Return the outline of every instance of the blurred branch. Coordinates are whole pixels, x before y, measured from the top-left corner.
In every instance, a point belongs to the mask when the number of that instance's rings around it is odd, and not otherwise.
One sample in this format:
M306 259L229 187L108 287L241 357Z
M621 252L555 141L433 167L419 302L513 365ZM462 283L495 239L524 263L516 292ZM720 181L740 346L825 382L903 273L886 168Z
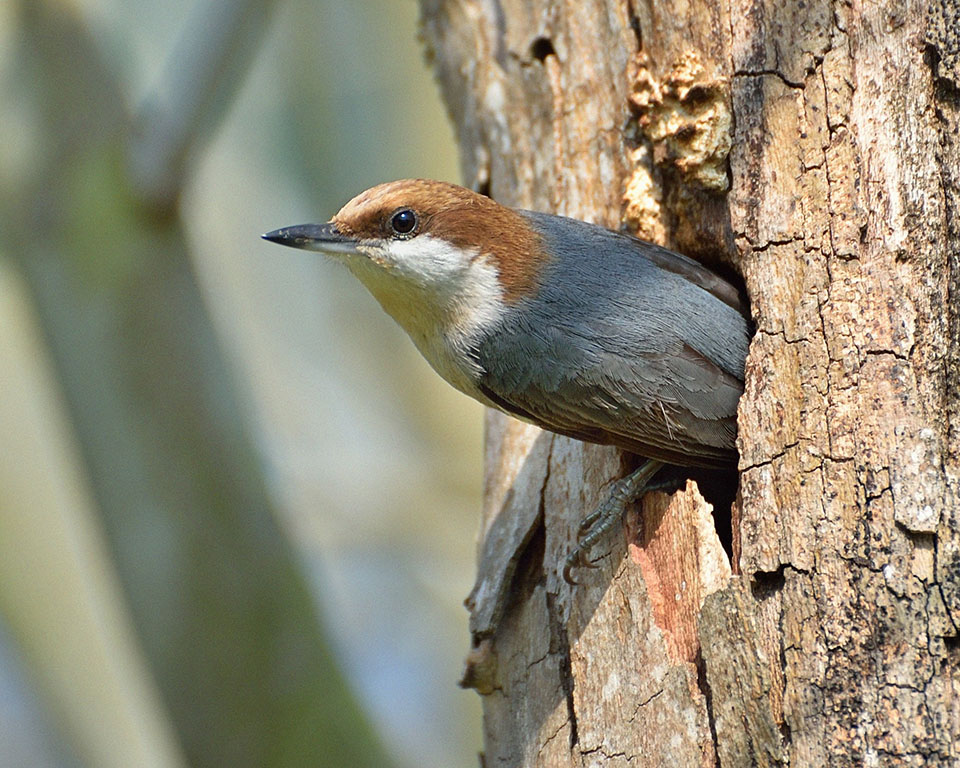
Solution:
M135 117L130 148L133 189L140 199L162 208L175 202L183 183L187 159L213 131L228 108L242 82L268 24L274 0L198 0L184 26L182 35L171 55L160 84Z
M29 98L43 128L41 161L13 196L3 196L0 230L29 283L88 475L85 480L100 511L137 630L191 766L382 766L390 764L336 665L305 578L277 524L262 467L246 429L245 412L197 284L182 225L172 205L192 151L224 113L253 54L252 31L261 28L265 3L212 4L205 22L195 21L171 67L169 91L179 117L167 124L163 107L142 112L143 144L130 141L131 120L123 104L121 87L74 10L51 0L20 4L22 27L8 65L30 84ZM155 176L132 183L125 159L129 147L143 147ZM161 211L143 205L145 196L164 206ZM185 64L190 76L175 75L177 64Z
M0 259L0 381L4 395L0 403L0 491L0 608L33 664L34 670L77 752L87 764L101 768L173 768L186 765L133 631L82 470L26 293L13 270Z

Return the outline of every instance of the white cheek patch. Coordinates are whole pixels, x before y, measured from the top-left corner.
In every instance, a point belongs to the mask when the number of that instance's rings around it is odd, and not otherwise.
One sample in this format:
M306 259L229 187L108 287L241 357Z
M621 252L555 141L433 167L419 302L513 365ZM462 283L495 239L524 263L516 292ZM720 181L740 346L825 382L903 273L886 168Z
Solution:
M440 238L421 235L410 239L380 244L375 248L362 248L362 257L351 265L354 272L376 297L387 312L407 331L422 353L442 376L459 389L477 397L472 381L479 371L468 352L476 336L496 323L505 311L504 292L496 268L487 257L477 257L476 251L465 251Z
M459 316L463 332L470 335L490 327L500 319L505 311L504 294L498 271L490 262L488 258L484 257L472 262L468 268L465 283L458 294Z
M432 285L439 289L450 285L469 265L475 252L465 251L444 240L424 234L407 240L399 240L391 241L382 248L385 254L395 268L422 285L427 286Z
M452 326L447 330L466 334L480 330L496 320L504 310L503 291L497 270L486 257L477 258L476 250L464 251L445 240L427 235L421 235L414 238L392 242L384 249L391 268L418 285L443 312Z

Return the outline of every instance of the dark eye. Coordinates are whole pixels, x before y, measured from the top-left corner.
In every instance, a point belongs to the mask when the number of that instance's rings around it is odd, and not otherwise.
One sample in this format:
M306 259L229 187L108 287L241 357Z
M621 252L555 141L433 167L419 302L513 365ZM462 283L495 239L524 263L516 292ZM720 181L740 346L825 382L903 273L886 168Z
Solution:
M390 219L390 225L394 233L400 236L408 236L417 228L418 220L416 213L412 210L408 208L404 208L395 212Z

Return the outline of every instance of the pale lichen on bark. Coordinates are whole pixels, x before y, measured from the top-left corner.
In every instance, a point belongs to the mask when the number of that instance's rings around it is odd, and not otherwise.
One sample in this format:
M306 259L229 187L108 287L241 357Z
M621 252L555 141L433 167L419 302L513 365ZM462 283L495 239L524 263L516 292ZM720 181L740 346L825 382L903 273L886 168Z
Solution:
M676 169L684 182L708 190L723 192L728 188L727 159L731 146L732 118L729 105L729 84L724 78L709 74L697 51L684 52L671 66L662 81L650 71L648 55L641 50L631 61L630 79L632 84L630 102L638 117L638 122L647 140L652 144L655 162L669 165Z

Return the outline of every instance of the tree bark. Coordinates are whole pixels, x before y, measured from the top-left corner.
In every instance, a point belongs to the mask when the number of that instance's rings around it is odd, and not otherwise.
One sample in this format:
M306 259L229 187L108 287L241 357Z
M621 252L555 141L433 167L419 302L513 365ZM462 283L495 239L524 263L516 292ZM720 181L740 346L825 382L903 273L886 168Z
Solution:
M960 13L952 3L695 0L590 0L576 4L546 0L422 0L424 34L460 140L465 182L504 202L620 226L742 276L756 326L739 413L739 490L726 552L696 482L675 495L650 494L581 586L570 589L558 574L581 517L598 504L606 483L628 470L630 456L544 433L491 412L488 420L487 481L477 585L468 602L474 643L464 681L484 695L485 765L949 765L960 753L957 622L960 617L960 510L958 506L960 225L956 215L960 186Z

